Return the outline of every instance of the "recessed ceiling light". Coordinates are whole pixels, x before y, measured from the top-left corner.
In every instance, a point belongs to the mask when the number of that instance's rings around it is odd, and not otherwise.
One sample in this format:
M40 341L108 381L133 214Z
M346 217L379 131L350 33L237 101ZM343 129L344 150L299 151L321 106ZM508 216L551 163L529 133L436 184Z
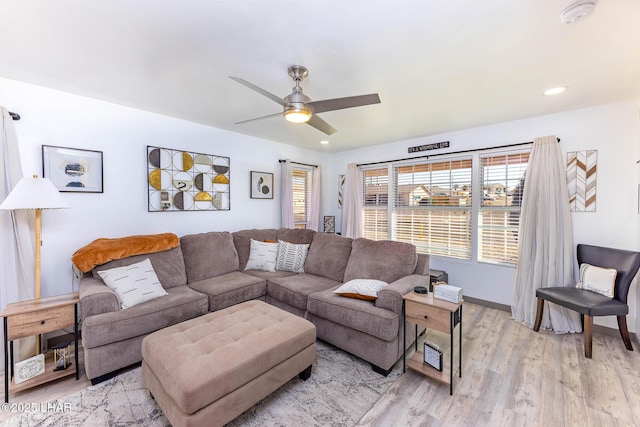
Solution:
M549 89L544 92L544 95L550 96L551 95L555 95L563 92L566 91L567 87L568 86L559 86L561 87L557 87Z
M330 144L329 143L329 141L327 140L321 140L320 143L324 145Z
M596 2L594 0L588 1L581 0L573 3L564 9L560 14L559 18L561 22L565 24L569 24L581 21L593 14L595 10L595 6Z

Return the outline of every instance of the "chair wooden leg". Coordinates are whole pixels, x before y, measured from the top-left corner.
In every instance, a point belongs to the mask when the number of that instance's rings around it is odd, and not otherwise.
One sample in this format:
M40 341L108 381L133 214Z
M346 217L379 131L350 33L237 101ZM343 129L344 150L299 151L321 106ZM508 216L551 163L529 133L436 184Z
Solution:
M537 298L537 308L535 321L533 329L536 332L538 332L541 325L544 307L544 299L540 298Z
M626 317L625 315L619 315L618 317L617 315L617 320L621 336L627 350L632 351L633 351L633 349L630 338L627 326Z
M584 345L585 357L591 359L592 357L592 330L593 318L592 316L584 315L584 332L583 330L584 338Z

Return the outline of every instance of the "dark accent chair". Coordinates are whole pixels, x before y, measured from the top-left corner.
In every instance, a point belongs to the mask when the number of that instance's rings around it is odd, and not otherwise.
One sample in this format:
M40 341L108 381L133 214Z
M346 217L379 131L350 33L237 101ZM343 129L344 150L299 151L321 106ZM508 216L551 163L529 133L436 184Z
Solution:
M604 268L613 268L617 270L614 288L614 297L610 298L592 291L571 287L554 287L540 288L536 290L537 308L534 331L539 331L542 319L545 300L575 311L581 314L584 332L584 349L586 358L592 358L592 334L593 316L616 316L620 333L625 346L629 351L633 351L627 326L626 317L629 311L627 303L627 297L630 286L640 266L640 253L631 251L580 244L577 247L577 258L579 265L585 263Z

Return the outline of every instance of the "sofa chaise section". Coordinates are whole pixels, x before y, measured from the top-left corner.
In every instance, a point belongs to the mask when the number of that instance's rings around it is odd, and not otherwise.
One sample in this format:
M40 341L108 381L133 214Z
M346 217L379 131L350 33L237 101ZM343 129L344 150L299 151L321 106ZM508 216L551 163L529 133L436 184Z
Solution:
M85 370L88 378L95 384L114 375L118 370L141 361L141 342L146 335L163 328L208 313L208 300L207 296L186 287L186 276L181 248L177 248L150 254L138 255L119 260L112 261L94 268L91 273L92 277L82 278L80 285L80 307ZM134 306L123 310L114 291L104 284L96 272L139 262L148 258L151 263L167 295Z
M307 318L316 325L318 337L371 363L374 370L386 376L402 356L403 336L405 325L402 321L402 296L417 286L427 286L429 281L428 256L416 253L415 246L406 243L390 241L373 241L366 239L355 239L352 243L352 250L344 276L344 282L355 279L370 279L381 280L390 284L379 292L375 301L369 301L344 297L335 293L336 287L312 294L308 297Z

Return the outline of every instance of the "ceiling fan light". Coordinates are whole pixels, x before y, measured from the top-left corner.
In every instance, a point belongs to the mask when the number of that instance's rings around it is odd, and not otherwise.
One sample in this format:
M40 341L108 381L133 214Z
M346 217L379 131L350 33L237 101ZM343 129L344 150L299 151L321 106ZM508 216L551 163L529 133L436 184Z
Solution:
M310 111L305 109L292 108L284 111L284 115L286 120L293 123L305 123L309 121L312 115Z

